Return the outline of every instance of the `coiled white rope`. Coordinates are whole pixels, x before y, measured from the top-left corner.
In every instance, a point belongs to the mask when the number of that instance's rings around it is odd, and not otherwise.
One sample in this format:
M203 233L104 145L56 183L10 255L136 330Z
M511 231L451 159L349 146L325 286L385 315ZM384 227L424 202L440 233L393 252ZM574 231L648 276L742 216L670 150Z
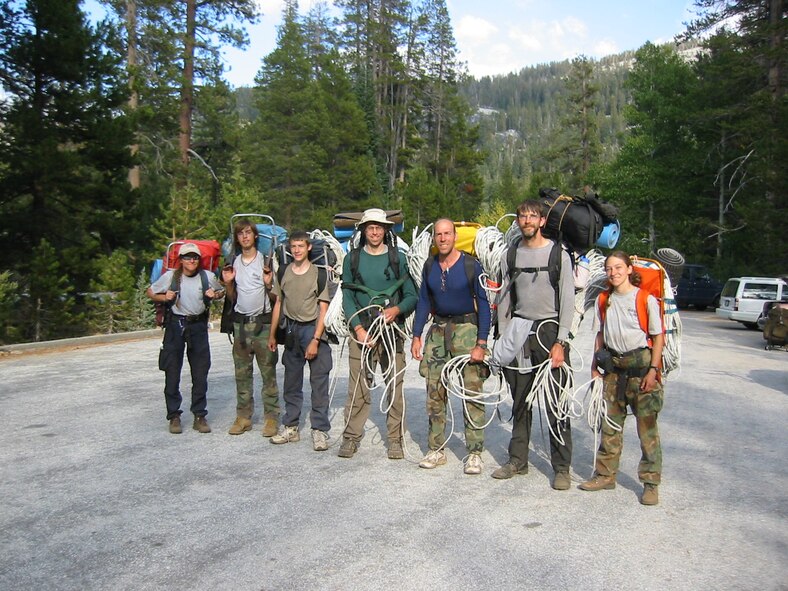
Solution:
M622 427L609 418L607 404L604 398L604 382L603 377L593 377L592 379L578 387L578 391L587 388L583 401L587 408L587 423L594 434L594 449L593 466L596 466L596 461L601 435L603 423L615 431L622 431Z
M494 382L493 387L490 391L476 391L465 387L464 378L464 372L470 361L470 354L464 354L452 358L444 364L441 374L441 381L448 394L462 401L464 414L474 429L484 429L492 422L495 416L495 412L491 413L490 418L482 425L476 425L467 409L467 402L473 402L485 406L491 406L495 409L502 402L504 394L508 392L508 387L501 372L491 376ZM451 412L451 398L447 397L448 412ZM489 368L489 364L484 360L483 364Z

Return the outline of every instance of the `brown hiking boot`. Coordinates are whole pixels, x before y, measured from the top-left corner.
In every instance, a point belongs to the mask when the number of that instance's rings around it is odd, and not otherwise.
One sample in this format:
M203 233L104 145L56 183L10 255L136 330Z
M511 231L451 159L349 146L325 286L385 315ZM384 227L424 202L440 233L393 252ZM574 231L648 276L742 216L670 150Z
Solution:
M402 445L401 440L391 440L389 443L387 455L388 459L397 460L404 459L404 453Z
M172 434L182 434L182 428L180 418L179 416L175 416L169 420L169 432Z
M580 490L591 491L606 490L615 489L616 485L616 476L608 476L599 474L595 474L593 478L579 485Z
M563 471L555 472L554 478L552 482L552 488L555 490L567 490L570 488L571 482L570 476L568 472Z
M644 490L640 500L641 504L650 506L658 504L658 485L654 484L646 483L644 486Z
M193 424L193 429L201 433L211 433L211 429L206 420L204 416L196 417L195 416Z
M264 420L262 431L262 437L272 437L278 434L279 428L279 421L278 417L274 416L266 416Z
M238 435L242 434L247 431L251 430L252 426L252 422L250 418L236 417L235 421L231 427L228 432L231 435Z
M494 470L491 476L496 479L509 479L516 475L524 475L528 473L528 466L526 465L520 468L509 462Z
M338 457L346 458L350 458L354 455L358 448L358 443L348 438L344 438L342 443L339 448Z

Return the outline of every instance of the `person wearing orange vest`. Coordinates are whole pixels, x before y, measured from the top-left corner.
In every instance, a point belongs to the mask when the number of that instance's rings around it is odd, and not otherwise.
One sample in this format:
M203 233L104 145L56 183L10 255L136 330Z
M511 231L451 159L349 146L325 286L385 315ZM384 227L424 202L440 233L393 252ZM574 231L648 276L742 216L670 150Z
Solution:
M592 491L615 488L623 442L623 429L628 405L635 416L642 454L637 474L644 487L640 502L645 505L656 505L658 501L658 487L661 481L662 455L657 418L663 406L664 396L661 380L661 362L664 343L663 325L657 298L638 287L641 279L627 254L616 250L606 258L605 267L610 289L597 297L595 326L598 326L592 370L592 377L602 377L601 368L604 372L604 397L607 407L607 417L619 430L603 421L601 441L597 455L594 477L578 486L581 490Z

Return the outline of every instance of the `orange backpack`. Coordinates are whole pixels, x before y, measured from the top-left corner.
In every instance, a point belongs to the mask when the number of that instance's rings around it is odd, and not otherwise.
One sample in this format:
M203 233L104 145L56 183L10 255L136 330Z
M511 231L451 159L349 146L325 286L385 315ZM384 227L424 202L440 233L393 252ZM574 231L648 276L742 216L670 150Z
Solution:
M651 336L648 331L648 308L647 304L648 296L653 295L659 304L660 318L663 336L666 332L665 317L665 284L666 272L660 263L652 259L640 258L632 256L630 261L641 277L641 281L636 298L636 307L639 325L646 334L649 348L653 345ZM599 309L600 323L604 324L606 312L609 303L610 289L599 294Z

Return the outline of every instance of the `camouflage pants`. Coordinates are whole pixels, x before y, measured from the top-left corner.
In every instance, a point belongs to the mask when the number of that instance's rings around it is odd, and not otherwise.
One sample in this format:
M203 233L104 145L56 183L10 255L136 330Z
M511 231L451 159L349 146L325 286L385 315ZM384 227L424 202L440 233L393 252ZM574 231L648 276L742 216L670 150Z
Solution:
M255 323L247 323L243 328L237 321L234 325L234 339L232 352L234 364L237 394L237 416L251 419L254 411L253 380L254 359L256 359L263 382L261 394L265 416L274 416L278 418L280 413L279 394L276 378L276 366L278 359L278 352L271 352L267 346L271 324L263 324L261 330L255 334Z
M617 475L623 443L623 429L628 406L630 406L635 417L642 455L638 469L638 476L642 483L659 484L661 480L662 453L657 422L657 417L663 406L664 396L662 385L658 383L656 388L649 392L640 392L640 377L622 377L627 381L623 396L618 385L619 374L611 373L604 377L604 398L607 404L608 417L612 422L621 427L622 431L616 431L603 422L601 440L596 463L596 472L602 475ZM623 370L648 367L651 362L651 350L645 349L629 357L614 359L614 365Z
M447 391L441 381L441 373L444 366L449 360L457 356L469 353L476 343L477 328L475 324L468 323L453 325L448 351L446 340L446 325L434 323L425 342L424 356L420 364L420 374L426 378L427 394L426 408L429 419L428 446L431 451L441 448L446 442L445 430L447 418ZM469 453L482 453L484 444L484 429L475 427L485 424L485 405L470 401L463 402L466 446ZM482 364L467 364L463 376L465 390L480 392L487 374L487 367Z

